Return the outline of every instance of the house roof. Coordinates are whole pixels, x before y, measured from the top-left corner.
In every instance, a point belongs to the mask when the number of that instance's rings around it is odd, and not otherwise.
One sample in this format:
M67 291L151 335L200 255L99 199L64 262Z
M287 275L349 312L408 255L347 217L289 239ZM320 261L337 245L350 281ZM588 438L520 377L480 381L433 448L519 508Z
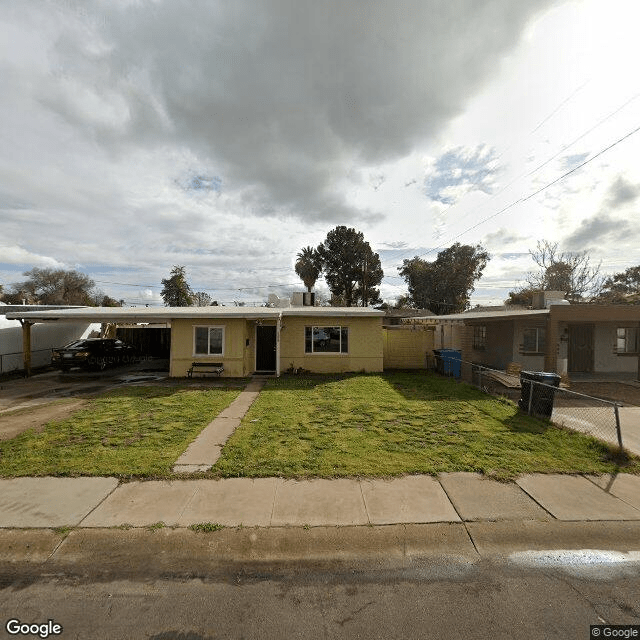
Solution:
M383 317L385 312L373 309L358 307L289 307L285 308L208 306L204 307L135 307L131 308L117 307L87 307L70 309L15 311L7 314L8 319L23 319L35 321L68 321L148 323L167 322L177 319L237 318L276 318L280 316L305 316L328 317L344 316L367 317Z
M524 317L546 317L549 313L549 309L539 309L535 310L519 309L511 309L509 310L502 309L490 311L470 311L462 313L425 317L406 318L405 321L421 321L425 323L437 323L443 321L455 321L464 322L470 320L495 320L512 319Z
M634 321L640 321L640 307L632 305L563 304L552 304L544 309L499 309L491 311L470 311L462 313L445 315L424 318L416 317L403 320L406 322L412 322L426 324L436 324L442 322L456 322L463 323L471 321L486 321L484 322L525 318L535 318L540 319L550 316L559 321L591 322Z

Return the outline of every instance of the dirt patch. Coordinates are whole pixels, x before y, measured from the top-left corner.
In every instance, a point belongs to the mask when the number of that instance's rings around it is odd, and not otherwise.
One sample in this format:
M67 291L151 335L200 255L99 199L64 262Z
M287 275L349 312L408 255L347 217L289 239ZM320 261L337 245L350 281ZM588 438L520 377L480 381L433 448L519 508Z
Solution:
M620 382L571 382L570 390L608 400L620 402L626 405L640 406L640 387Z
M8 440L29 429L33 429L38 432L42 430L47 423L51 421L64 419L83 407L87 402L83 400L64 400L51 403L0 413L0 440Z

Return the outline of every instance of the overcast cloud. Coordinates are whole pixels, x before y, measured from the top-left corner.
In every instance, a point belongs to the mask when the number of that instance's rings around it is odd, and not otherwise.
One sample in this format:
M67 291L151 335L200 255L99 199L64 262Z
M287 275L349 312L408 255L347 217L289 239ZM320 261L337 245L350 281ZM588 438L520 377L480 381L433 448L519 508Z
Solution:
M402 258L427 252L496 211L530 187L517 182L521 171L538 164L571 139L565 126L561 138L547 121L578 80L564 78L534 52L550 28L533 29L537 19L562 24L582 3L497 0L410 0L400 4L380 1L240 0L229 2L182 0L25 1L0 5L0 135L0 282L18 282L21 270L47 265L82 269L105 283L100 287L115 297L158 300L159 281L174 264L185 265L193 288L209 290L215 298L260 300L273 290L285 293L299 286L291 265L300 247L319 242L335 224L345 224L362 229L375 248L394 247L382 292L387 298L403 293L395 271ZM602 233L614 240L616 210L637 205L638 182L621 167L612 165L618 179L599 195L601 206L576 223L560 191L546 193L572 247ZM504 218L460 241L516 242L511 251L523 253L546 233L541 215L528 217L536 229L507 229ZM567 153L534 178L542 185L569 163L582 161L599 148L594 138ZM550 98L543 93L525 109L505 103L522 95L525 74L532 91L545 74ZM567 101L565 109L577 108L590 86ZM611 107L605 104L585 122L594 123ZM109 286L110 282L132 283L132 288ZM579 183L563 186L581 194Z

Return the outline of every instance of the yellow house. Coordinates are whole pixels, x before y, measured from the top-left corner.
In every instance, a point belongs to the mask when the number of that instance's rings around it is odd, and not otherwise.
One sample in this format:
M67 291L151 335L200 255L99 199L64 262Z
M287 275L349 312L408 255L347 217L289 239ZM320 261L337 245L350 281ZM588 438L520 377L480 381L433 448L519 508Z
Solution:
M171 329L170 376L185 377L194 364L220 364L223 368L222 376L243 377L259 372L277 375L292 368L322 373L334 373L354 371L379 372L383 370L383 343L382 320L385 312L367 308L297 306L283 307L209 307L115 308L92 307L12 314L23 321L24 343L29 345L31 325L46 322L82 321L145 326L163 324Z
M209 307L193 308L191 313L182 310L171 319L171 353L170 376L183 378L194 363L220 363L224 368L223 376L240 377L258 373L279 374L285 370L300 369L321 373L334 373L352 371L378 372L383 370L382 312L365 308L305 307L271 308L261 307Z

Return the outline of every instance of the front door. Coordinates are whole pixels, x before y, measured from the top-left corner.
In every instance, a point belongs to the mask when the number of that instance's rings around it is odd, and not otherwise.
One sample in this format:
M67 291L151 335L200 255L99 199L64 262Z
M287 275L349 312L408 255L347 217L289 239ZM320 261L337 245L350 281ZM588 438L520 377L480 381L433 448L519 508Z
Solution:
M256 326L256 371L261 372L275 372L276 368L276 326L272 325Z
M568 368L569 372L592 372L594 363L594 328L592 324L576 324L574 325L569 325L569 341Z

